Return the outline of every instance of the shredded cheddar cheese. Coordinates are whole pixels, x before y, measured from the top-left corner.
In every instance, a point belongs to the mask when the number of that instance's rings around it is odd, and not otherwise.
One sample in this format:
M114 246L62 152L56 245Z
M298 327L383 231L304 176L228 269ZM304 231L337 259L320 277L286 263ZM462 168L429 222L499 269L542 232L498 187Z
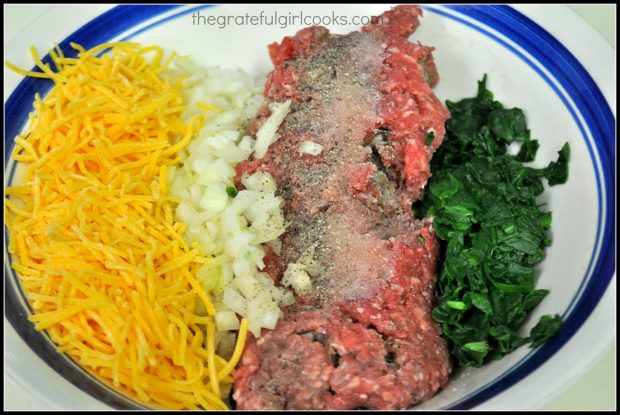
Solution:
M183 122L182 79L171 81L159 76L171 62L157 46L143 47L135 43L121 42L101 45L87 51L79 45L71 45L79 52L76 58L66 58L60 49L50 52L56 70L43 63L32 48L32 57L42 72L24 71L7 62L7 66L22 75L52 79L56 85L44 99L37 95L27 131L15 139L14 159L27 165L19 186L6 188L5 207L13 265L34 313L29 318L38 330L46 330L59 349L112 386L151 406L173 409L227 409L224 399L234 379L229 375L241 357L247 331L247 320L242 322L233 357L228 361L216 354L214 305L195 277L199 267L212 259L200 256L197 244L189 245L182 239L186 225L174 221L174 208L179 200L168 195L168 167L180 164L175 154L183 149L205 122L200 115ZM196 301L203 302L206 315L196 313ZM109 53L96 56L109 48Z

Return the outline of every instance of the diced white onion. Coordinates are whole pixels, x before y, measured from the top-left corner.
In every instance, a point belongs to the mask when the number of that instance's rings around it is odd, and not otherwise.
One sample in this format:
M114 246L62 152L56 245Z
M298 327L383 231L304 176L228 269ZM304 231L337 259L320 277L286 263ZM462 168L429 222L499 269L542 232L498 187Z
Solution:
M233 311L243 316L247 315L248 300L245 298L235 290L231 288L225 288L224 292L223 299L224 304Z
M243 296L248 299L253 298L258 295L261 290L262 290L262 286L255 280L253 276L249 275L240 275L235 277L233 281L235 285Z
M306 271L304 265L296 263L289 263L284 273L282 280L282 284L285 286L291 286L295 291L299 295L304 295L309 294L312 290L312 283L310 277Z
M258 317L259 318L255 318L249 319L248 324L248 330L257 338L261 336L261 330L262 326L261 325L262 315L256 317Z
M232 203L232 208L237 215L244 213L246 209L247 209L254 204L258 196L257 192L249 190L242 190L237 193L235 198Z
M320 263L316 260L315 255L315 251L318 243L314 243L301 254L297 262L305 266L305 271L312 277L316 277L323 271Z
M231 237L226 243L226 247L229 255L233 256L240 252L242 252L252 240L255 236L249 232L240 232Z
M200 206L207 211L211 212L216 213L223 211L226 206L228 202L228 196L225 189L219 186L215 185L211 185L206 188L200 201Z
M276 183L270 173L266 172L262 172L258 171L251 175L245 174L241 177L241 181L247 189L261 191L270 192L275 193L277 189Z
M233 273L232 264L228 263L226 263L222 265L222 282L224 286L229 286L232 284L233 280Z
M236 333L229 331L218 331L216 334L216 338L218 342L217 349L217 354L228 360L233 354L236 341Z
M277 239L286 229L281 198L276 195L277 183L267 171L243 175L242 183L245 188L238 191L235 196L229 195L229 187L235 185L237 163L250 158L253 153L257 159L264 156L268 148L277 138L277 130L289 111L291 102L271 104L271 115L257 132L256 139L245 134L249 121L254 117L263 102L262 89L257 86L251 76L240 70L225 70L217 67L201 68L184 59L173 69L186 74L192 86L184 92L188 100L187 110L181 116L186 123L195 115L201 115L206 123L179 156L184 165L168 169L168 183L171 195L180 199L175 214L178 220L188 225L183 235L188 244L198 244L202 255L211 260L199 268L196 277L204 289L212 298L215 306L218 350L222 347L231 353L235 343L228 330L238 330L240 316L248 319L250 331L259 337L261 328L273 328L281 314L279 307L295 303L292 292L273 283L270 277L260 271L264 268L265 251L261 244L265 243L278 253L282 243ZM196 310L205 315L206 309L199 301Z
M220 311L216 313L215 318L216 326L217 330L226 331L231 330L235 330L239 329L240 324L237 316L235 312L231 311Z
M254 275L254 277L259 283L268 288L274 287L274 283L272 279L270 278L268 274L261 272L259 272Z
M252 275L256 270L252 263L246 259L242 257L238 257L233 260L232 267L233 273L235 276Z
M310 141L303 141L299 146L298 151L302 154L309 154L315 156L321 153L324 147L320 144Z
M274 287L271 289L272 293L272 297L278 302L284 306L294 304L295 300L293 294L289 291L283 288L279 287Z
M256 133L256 142L254 155L256 159L262 159L265 155L269 146L277 140L276 132L282 122L288 113L291 105L291 100L288 100L283 103L273 103L270 107L272 113L269 117Z
M274 329L281 314L281 312L276 306L275 308L271 308L266 311L263 315L261 323L262 327L269 329Z
M241 140L238 145L239 150L247 160L254 150L255 141L252 137L248 136L244 136Z

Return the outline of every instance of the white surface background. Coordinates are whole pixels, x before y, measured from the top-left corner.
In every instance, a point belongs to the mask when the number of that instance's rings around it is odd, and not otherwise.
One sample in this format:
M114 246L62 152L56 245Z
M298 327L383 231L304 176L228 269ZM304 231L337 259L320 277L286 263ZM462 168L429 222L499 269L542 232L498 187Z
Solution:
M615 347L605 353L599 362L594 366L577 382L555 399L540 409L551 410L616 410L616 371ZM616 45L616 5L580 5L571 7L595 28L615 49ZM29 24L47 11L52 6L44 5L4 5L4 34L5 44L19 34ZM4 374L4 410L44 410L48 409L41 403L34 400L31 393L22 389Z

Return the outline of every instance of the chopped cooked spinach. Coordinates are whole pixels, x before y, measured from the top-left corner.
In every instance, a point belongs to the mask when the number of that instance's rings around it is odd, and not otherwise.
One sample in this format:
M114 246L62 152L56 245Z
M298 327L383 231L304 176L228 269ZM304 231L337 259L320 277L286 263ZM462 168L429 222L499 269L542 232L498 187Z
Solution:
M560 316L556 314L556 315L552 317L548 315L542 316L538 324L532 328L529 339L531 342L530 347L534 348L544 343L547 339L556 334L559 330L562 320Z
M552 185L566 182L568 175L569 146L567 142L560 150L558 160L539 170L522 164L534 160L539 146L538 141L531 138L523 111L517 108L507 108L493 99L493 94L486 89L486 75L478 84L478 92L475 97L446 103L452 115L446 124L446 138L434 156L431 165L432 175L424 199L413 206L419 217L432 216L435 230L442 247L440 272L437 285L438 299L432 314L441 327L455 362L463 366L480 366L500 358L526 343L536 347L558 332L562 321L560 316L543 316L527 338L518 333L528 315L549 292L535 287L536 267L544 258L544 250L550 243L551 213L543 209L536 199L544 190L542 178ZM517 142L521 146L516 156L508 153L508 145Z
M549 185L552 185L565 183L568 177L568 162L570 154L570 148L567 142L558 153L559 155L557 162L551 162L545 170L545 177L547 178Z
M429 131L428 133L427 131L425 143L427 146L431 145L435 137L434 131Z

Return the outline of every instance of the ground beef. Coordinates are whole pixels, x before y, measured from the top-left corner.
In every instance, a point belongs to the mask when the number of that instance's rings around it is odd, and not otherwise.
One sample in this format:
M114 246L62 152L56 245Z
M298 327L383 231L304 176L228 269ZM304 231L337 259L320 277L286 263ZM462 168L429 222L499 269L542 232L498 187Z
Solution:
M297 298L297 303L286 308L282 319L274 330L264 331L259 339L250 337L235 379L234 399L239 409L401 409L431 397L446 383L451 368L448 353L430 313L433 305L437 241L430 221L414 221L410 204L419 197L430 175L429 161L444 137L444 123L449 113L430 89L439 81L429 48L406 40L418 25L422 10L417 6L398 6L382 15L381 23L364 27L362 31L342 36L330 34L324 27L311 27L268 47L274 66L265 86L266 103L249 130L255 133L270 114L269 103L292 99L291 110L278 131L280 139L272 145L264 158L239 164L238 175L259 170L270 172L276 179L289 226L279 256L270 251L267 270L277 282L288 265L312 247L321 272L313 278L313 293ZM325 148L317 157L298 153L300 143L307 140L321 144ZM434 139L427 145L427 133L434 132Z

